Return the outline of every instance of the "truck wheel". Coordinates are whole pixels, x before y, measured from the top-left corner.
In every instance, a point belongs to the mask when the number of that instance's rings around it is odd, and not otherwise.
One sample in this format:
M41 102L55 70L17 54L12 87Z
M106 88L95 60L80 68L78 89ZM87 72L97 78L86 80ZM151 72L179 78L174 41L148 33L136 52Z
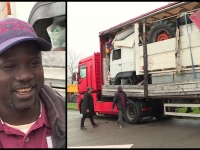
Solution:
M156 23L154 23L156 24L152 26L149 32L148 41L148 43L150 43L166 40L172 38L174 38L175 37L176 27L175 23L171 21L167 20L164 20L160 21Z
M128 103L127 106L126 111L125 109L124 119L125 119L127 123L132 124L140 123L139 122L139 114L140 110L139 106L137 102L130 102L132 103Z

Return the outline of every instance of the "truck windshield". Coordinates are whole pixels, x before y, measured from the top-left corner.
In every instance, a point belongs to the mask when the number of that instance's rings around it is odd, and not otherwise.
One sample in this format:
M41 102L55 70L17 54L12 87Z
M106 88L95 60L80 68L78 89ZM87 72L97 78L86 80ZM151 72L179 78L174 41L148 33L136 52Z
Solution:
M80 65L80 78L85 78L86 76L86 65L82 65L81 67Z

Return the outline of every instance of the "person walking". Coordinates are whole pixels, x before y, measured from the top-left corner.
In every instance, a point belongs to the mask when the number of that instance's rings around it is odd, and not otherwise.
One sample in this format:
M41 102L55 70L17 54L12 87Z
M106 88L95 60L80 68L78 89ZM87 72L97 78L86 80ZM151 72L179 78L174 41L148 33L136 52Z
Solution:
M125 111L127 100L127 95L123 90L121 86L118 86L118 90L115 94L113 100L113 102L111 110L112 111L113 111L116 104L117 107L118 113L118 117L117 124L117 126L118 124L121 129L123 125L123 118Z
M81 107L81 112L83 116L82 115L81 124L81 129L88 129L84 126L84 122L87 117L91 118L90 119L90 121L93 127L97 127L98 125L94 122L93 118L94 112L94 106L93 99L91 95L92 89L93 88L89 87L87 88L87 92L85 93Z

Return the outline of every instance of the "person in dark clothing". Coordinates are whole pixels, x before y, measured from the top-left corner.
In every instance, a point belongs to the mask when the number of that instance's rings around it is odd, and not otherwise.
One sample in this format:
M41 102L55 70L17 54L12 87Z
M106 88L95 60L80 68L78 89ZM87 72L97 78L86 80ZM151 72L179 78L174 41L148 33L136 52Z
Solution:
M85 93L83 101L81 107L81 112L83 116L82 115L81 124L81 129L88 129L84 127L84 122L87 117L89 117L92 125L94 127L99 126L94 122L93 118L94 112L94 106L93 99L91 95L92 89L93 88L89 87L87 88L87 92Z
M124 115L127 102L127 95L123 90L121 86L118 86L118 92L114 95L113 102L111 110L112 112L114 109L115 104L117 107L118 112L118 116L117 125L121 126L119 127L122 128L123 124L123 117Z

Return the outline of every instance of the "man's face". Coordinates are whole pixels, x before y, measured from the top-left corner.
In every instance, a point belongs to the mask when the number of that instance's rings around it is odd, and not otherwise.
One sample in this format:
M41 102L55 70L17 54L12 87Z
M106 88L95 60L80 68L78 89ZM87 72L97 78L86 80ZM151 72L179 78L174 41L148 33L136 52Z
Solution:
M119 90L119 93L122 93L122 90Z
M19 110L28 108L34 104L37 95L40 91L43 86L44 82L44 76L42 64L41 53L35 49L35 48L32 43L28 42L24 42L12 47L1 54L0 55L0 103L1 107L5 107L7 109L17 109Z
M92 92L92 88L90 88L89 91L90 94Z

